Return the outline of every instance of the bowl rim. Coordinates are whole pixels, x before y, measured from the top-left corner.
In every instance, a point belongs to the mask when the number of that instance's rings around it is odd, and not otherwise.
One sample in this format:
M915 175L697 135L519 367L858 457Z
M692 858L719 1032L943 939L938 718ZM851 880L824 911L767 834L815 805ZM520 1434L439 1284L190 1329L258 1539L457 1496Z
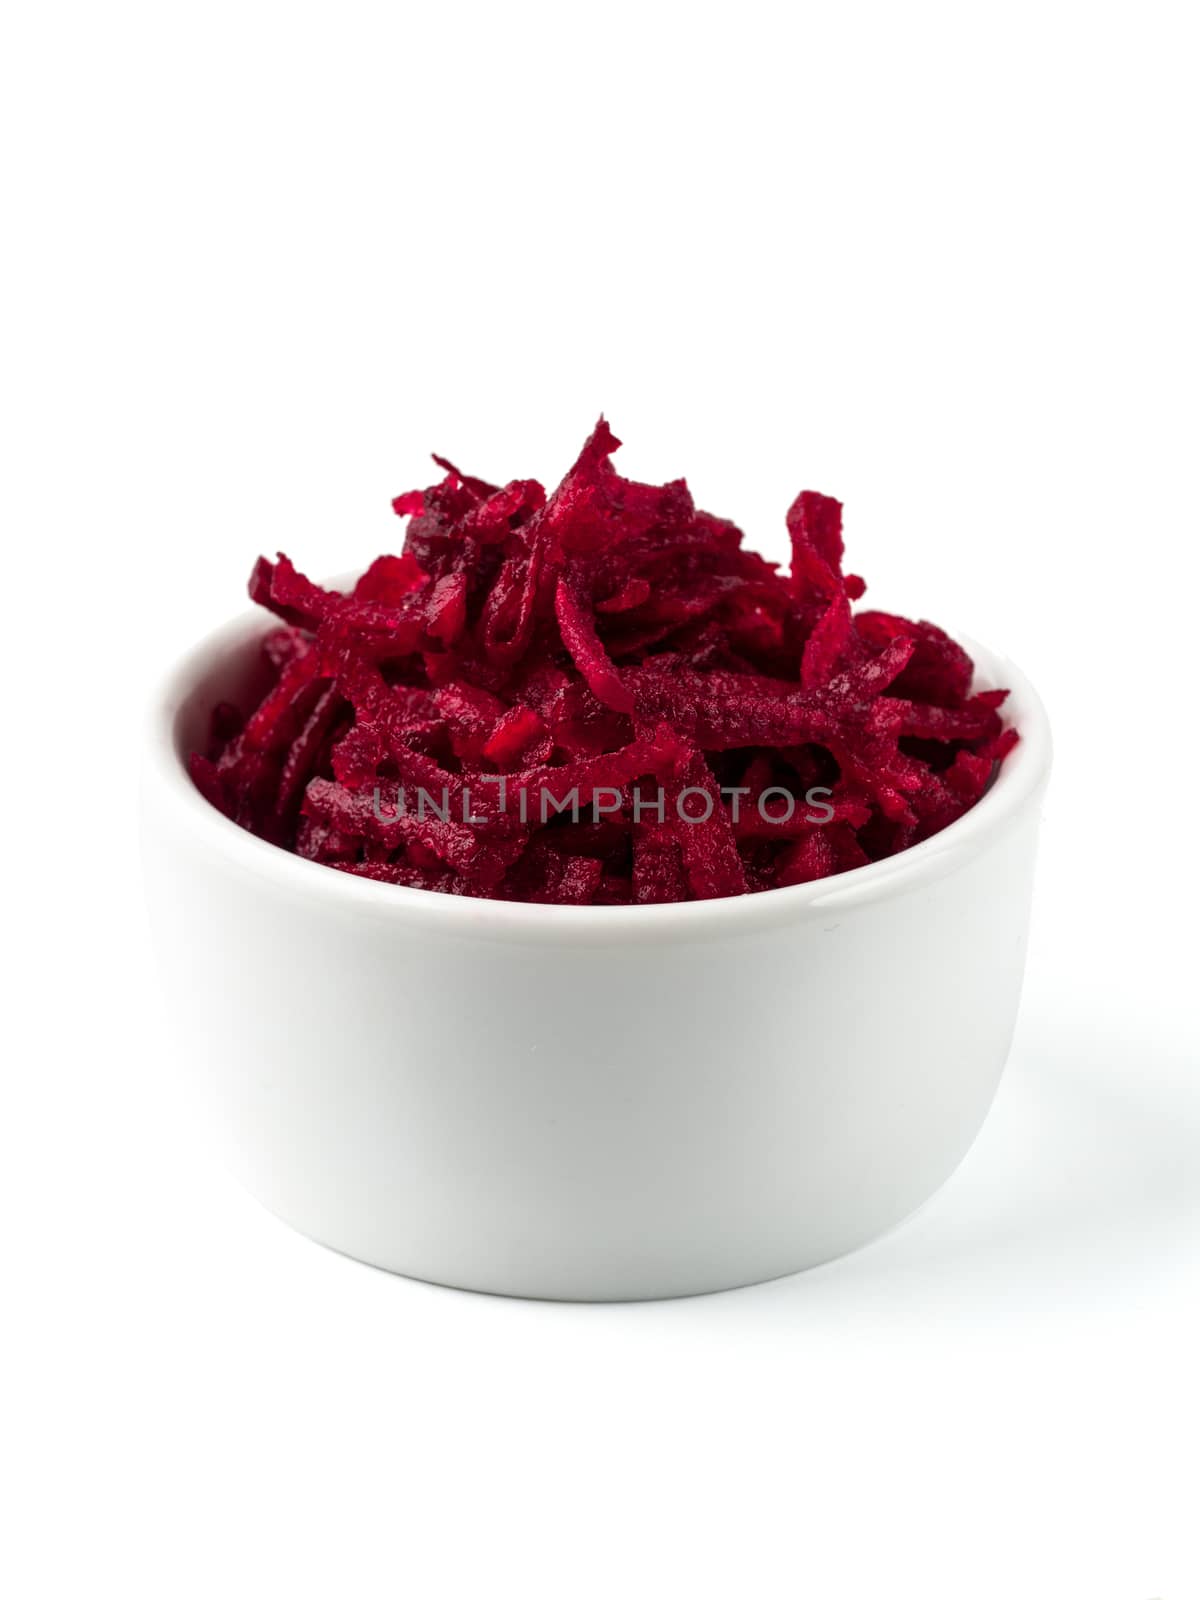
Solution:
M276 616L253 608L208 633L180 655L152 690L142 782L169 806L179 824L230 865L284 892L312 900L333 914L420 921L469 937L509 938L523 942L638 943L676 937L701 939L764 931L784 923L853 912L933 882L983 852L1006 833L1005 824L1039 798L1049 775L1053 749L1046 711L1033 685L1009 658L960 633L953 634L974 659L979 685L1009 688L1004 720L1022 735L979 802L940 832L894 856L825 879L734 897L638 906L556 906L443 894L354 876L302 858L243 829L206 801L189 776L176 734L181 712L203 682L232 653L280 624Z

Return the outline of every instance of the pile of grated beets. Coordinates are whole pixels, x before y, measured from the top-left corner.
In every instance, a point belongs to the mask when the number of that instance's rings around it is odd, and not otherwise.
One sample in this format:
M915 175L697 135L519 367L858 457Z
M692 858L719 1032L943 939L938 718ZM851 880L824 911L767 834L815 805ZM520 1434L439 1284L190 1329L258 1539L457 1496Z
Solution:
M935 834L972 807L1018 736L998 716L1005 690L972 694L973 661L939 628L873 610L851 614L864 582L844 573L840 502L804 491L786 515L793 553L789 575L745 548L734 524L696 509L684 480L653 487L619 477L609 458L620 445L603 418L553 495L530 479L495 488L435 456L442 482L393 501L409 523L402 556L381 555L346 595L309 582L284 555L255 564L249 594L283 621L263 642L273 687L247 717L226 703L214 708L209 752L191 756L190 773L206 799L242 827L307 859L378 881L446 893L548 904L642 904L722 897L798 885L880 860Z

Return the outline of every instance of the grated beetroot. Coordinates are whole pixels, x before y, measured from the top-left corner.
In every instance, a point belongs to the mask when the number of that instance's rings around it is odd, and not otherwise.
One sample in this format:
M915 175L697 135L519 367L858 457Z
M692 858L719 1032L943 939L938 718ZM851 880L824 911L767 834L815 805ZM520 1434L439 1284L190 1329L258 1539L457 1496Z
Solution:
M653 487L619 477L609 459L619 444L603 418L552 496L530 479L495 487L436 457L443 480L392 502L409 521L403 554L379 556L347 595L316 586L284 556L255 563L249 594L282 620L262 643L273 686L248 715L225 703L214 708L209 750L190 756L190 772L202 795L242 827L307 859L378 881L447 893L556 904L643 904L729 896L811 882L893 854L938 832L976 803L1018 736L998 715L1006 691L971 692L973 665L965 650L934 625L875 611L852 612L866 585L843 571L842 505L806 490L789 509L790 573L743 549L736 526L696 509L683 479Z

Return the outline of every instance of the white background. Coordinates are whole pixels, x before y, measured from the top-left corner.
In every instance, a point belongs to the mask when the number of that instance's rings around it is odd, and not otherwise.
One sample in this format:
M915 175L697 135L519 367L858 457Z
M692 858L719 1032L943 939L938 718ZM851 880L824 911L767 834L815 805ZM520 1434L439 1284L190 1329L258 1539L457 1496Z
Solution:
M0 1169L5 1236L0 1590L25 1597L547 1597L800 1596L823 1600L1194 1600L1200 1593L1197 1487L1200 1177L1197 1002L1197 436L1196 54L1185 5L623 5L27 5L7 23L0 92L5 157L4 528L6 1056ZM878 603L930 616L1011 652L1044 691L1058 735L1026 999L1010 1068L992 1117L966 1165L917 1221L855 1257L792 1280L688 1303L589 1308L483 1299L386 1277L303 1242L231 1188L194 1145L160 1040L138 890L133 796L140 705L168 657L240 606L252 557L282 547L314 574L354 567L397 539L389 497L431 479L431 448L488 477L557 477L602 407L627 443L618 464L651 479L687 473L697 498L779 557L786 504L802 485L845 499L850 556Z

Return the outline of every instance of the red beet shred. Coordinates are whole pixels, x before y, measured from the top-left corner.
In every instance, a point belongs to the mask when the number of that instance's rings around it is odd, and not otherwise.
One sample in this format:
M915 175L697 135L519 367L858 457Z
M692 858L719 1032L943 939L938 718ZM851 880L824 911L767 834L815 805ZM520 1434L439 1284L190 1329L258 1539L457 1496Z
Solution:
M789 575L747 549L735 525L696 509L684 480L653 487L619 477L609 459L620 443L602 419L552 496L531 479L496 488L435 457L445 475L436 486L397 497L393 509L410 519L402 555L381 555L346 595L314 585L285 556L256 562L250 595L283 621L263 642L273 686L247 717L228 704L214 708L210 751L190 757L190 773L204 796L242 827L306 858L359 876L438 892L556 904L654 903L726 896L809 882L892 855L942 829L974 805L1017 736L998 716L1004 690L972 694L973 662L937 627L876 611L851 613L864 582L843 572L842 505L818 493L802 492L787 514L793 556Z

